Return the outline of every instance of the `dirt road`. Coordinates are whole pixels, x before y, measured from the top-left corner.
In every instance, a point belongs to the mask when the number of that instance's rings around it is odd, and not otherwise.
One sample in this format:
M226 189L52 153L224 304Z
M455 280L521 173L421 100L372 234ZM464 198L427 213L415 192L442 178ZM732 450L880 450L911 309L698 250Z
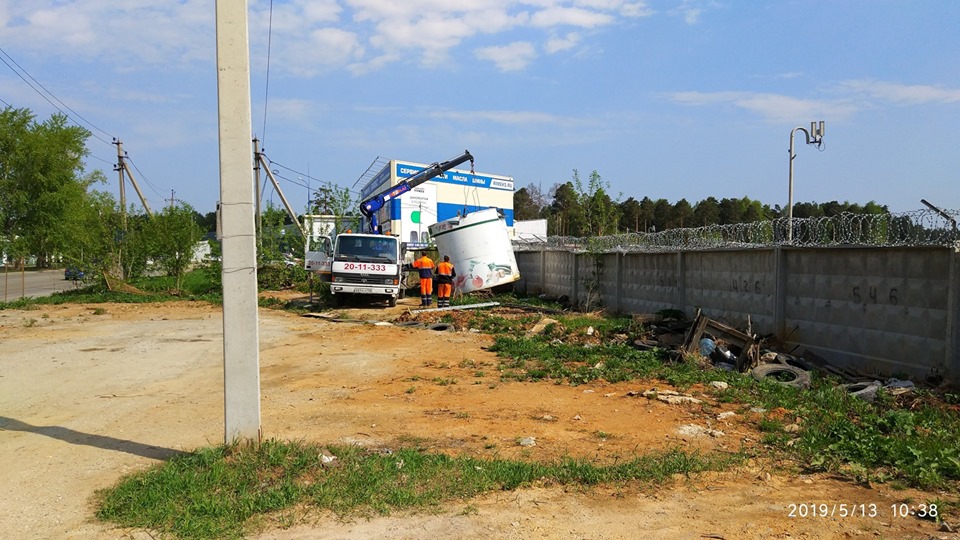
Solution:
M265 438L388 447L416 438L435 452L543 460L575 455L609 463L655 449L673 448L735 451L760 439L739 415L720 421L716 415L735 406L713 403L708 415L702 407L667 404L626 394L665 384L650 382L572 386L543 383L500 382L489 336L462 329L451 332L324 320L264 309L260 311L262 425ZM26 311L0 310L0 537L17 539L52 538L92 539L149 538L146 532L117 529L94 520L91 497L127 473L150 466L177 453L223 442L222 319L217 306L183 302L153 305L106 304L55 306ZM540 487L453 502L439 514L401 515L342 523L327 515L308 514L292 528L273 527L258 534L264 539L354 538L954 538L931 521L894 517L890 505L906 500L925 501L942 495L879 486L871 489L823 476L789 476L764 463L751 463L735 471L683 479L651 492L629 485L586 490ZM799 517L799 505L875 505L875 516ZM364 320L394 318L417 302L407 298L396 309L364 308L350 309L346 316ZM721 436L686 434L689 424L723 431ZM517 445L524 437L535 437L536 447Z

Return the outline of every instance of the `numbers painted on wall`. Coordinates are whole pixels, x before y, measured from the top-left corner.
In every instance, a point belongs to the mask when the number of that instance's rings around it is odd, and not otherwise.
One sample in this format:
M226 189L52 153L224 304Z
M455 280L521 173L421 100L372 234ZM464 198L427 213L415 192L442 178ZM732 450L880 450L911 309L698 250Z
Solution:
M763 284L760 280L738 279L732 279L732 291L744 294L749 294L753 293L758 294L763 294Z
M855 302L864 304L873 303L873 304L884 303L896 306L899 302L898 295L898 288L893 288L885 289L872 286L861 287L861 286L852 287L852 297Z

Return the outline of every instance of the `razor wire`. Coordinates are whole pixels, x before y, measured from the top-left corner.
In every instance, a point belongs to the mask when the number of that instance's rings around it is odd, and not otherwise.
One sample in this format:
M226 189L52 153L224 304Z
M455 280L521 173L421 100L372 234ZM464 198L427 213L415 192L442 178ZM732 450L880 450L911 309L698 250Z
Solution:
M672 229L649 233L631 233L608 236L588 237L555 236L532 241L514 240L513 244L516 251L532 251L549 250L602 253L607 252L665 252L731 249L766 248L780 246L812 248L823 247L905 247L936 246L960 248L960 235L957 228L960 211L954 210L938 212L929 209L901 213L867 214L844 213L827 217L785 218L755 222Z

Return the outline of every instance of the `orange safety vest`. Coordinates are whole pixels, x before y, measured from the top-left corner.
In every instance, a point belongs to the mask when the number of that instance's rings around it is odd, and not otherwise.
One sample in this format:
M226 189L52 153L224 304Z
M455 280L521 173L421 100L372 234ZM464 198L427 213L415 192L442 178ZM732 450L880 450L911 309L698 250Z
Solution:
M437 265L438 282L443 283L451 283L453 282L452 278L455 276L455 272L453 264L446 262L442 262Z
M413 266L418 269L420 279L432 279L432 270L434 267L433 261L425 255L414 261Z

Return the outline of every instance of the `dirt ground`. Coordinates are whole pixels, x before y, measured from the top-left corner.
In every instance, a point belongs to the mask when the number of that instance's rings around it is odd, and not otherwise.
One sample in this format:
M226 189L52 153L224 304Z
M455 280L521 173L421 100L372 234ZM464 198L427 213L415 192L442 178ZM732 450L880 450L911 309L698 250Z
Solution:
M706 403L672 405L630 394L669 386L650 382L572 386L549 383L500 382L488 336L462 328L447 332L370 323L397 320L419 301L407 298L397 307L355 306L340 313L359 322L338 322L267 309L259 310L262 426L265 438L390 448L415 439L433 451L476 456L550 460L569 455L608 464L656 449L674 448L731 451L760 443L737 406L717 403L701 388L686 391ZM222 312L204 303L182 303L151 305L71 305L0 311L0 537L20 539L62 538L79 539L152 538L148 532L116 528L93 518L92 495L127 474L150 466L177 453L223 442ZM585 489L538 487L452 502L439 512L344 520L307 510L295 524L275 523L255 539L364 538L728 538L958 538L932 521L895 517L890 505L949 498L946 494L894 490L886 485L866 487L825 475L791 475L769 463L752 462L733 471L682 478L656 489L627 485ZM859 509L856 517L812 517L804 510L813 504ZM533 437L536 446L520 446L520 439ZM721 420L717 416L727 410L738 414Z

